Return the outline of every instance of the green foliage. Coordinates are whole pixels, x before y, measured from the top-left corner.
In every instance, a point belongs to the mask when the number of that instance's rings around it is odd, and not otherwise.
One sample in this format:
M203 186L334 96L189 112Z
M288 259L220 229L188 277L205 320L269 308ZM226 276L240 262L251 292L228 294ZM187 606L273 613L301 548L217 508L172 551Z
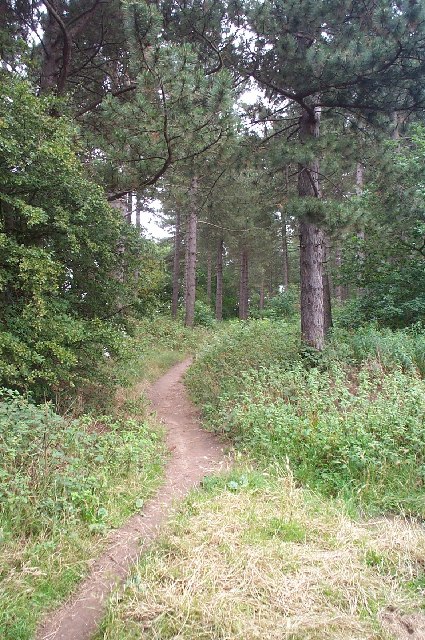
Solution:
M108 205L101 189L87 179L76 153L75 130L66 119L53 118L49 113L49 100L36 97L27 83L18 78L9 77L2 83L0 93L0 306L0 385L33 392L36 398L41 399L96 379L106 354L117 354L120 348L121 328L130 304L143 312L152 307L163 277L161 258L147 241L141 240L131 226L124 222L119 212ZM137 284L135 276L137 269L141 274Z
M92 147L103 149L92 166L107 188L117 192L130 187L135 190L154 184L174 162L183 165L189 158L192 165L211 148L223 137L233 118L232 107L232 82L229 72L224 67L213 74L205 74L197 48L191 43L164 38L164 19L158 6L133 0L126 0L121 6L124 26L130 58L131 76L137 80L135 89L125 101L110 95L103 100L102 107L96 115L90 142ZM111 119L116 126L110 127Z
M281 321L272 322L267 319L258 321L250 321L242 323L238 321L226 322L199 353L195 363L186 375L186 379L193 397L196 402L212 410L216 405L220 396L226 392L239 387L240 377L240 372L253 368L268 367L274 363L278 363L283 366L298 359L298 336L295 327Z
M289 319L294 317L296 313L299 296L298 290L294 287L289 287L287 290L275 296L268 300L262 315L263 317L273 319Z
M116 483L150 463L158 454L158 436L144 424L133 419L118 420L104 415L95 419L87 417L69 422L55 414L48 405L38 406L24 399L16 392L3 390L0 397L0 456L2 460L0 492L0 511L4 536L33 536L52 531L58 526L68 528L73 521L82 521L92 532L99 532L111 524L106 506L109 498L111 475Z
M195 324L212 328L215 324L215 315L213 311L209 305L204 303L200 300L196 300L195 303L195 317L194 315Z
M281 325L268 322L267 337L270 345L280 343L280 358L275 360L272 350L268 363L263 357L256 358L256 352L243 330L236 331L232 326L226 335L218 334L214 343L203 352L189 373L188 381L196 400L202 404L207 423L211 429L229 435L237 446L268 463L283 464L286 459L296 479L328 494L342 496L368 509L395 510L424 515L423 485L425 480L425 434L423 428L423 417L425 413L425 384L418 370L423 365L424 335L419 329L416 334L384 332L370 329L348 335L336 334L318 366L306 366L304 361L294 359L289 347L294 338L289 334L286 347ZM262 334L263 323L257 320L248 327L250 337Z
M425 175L424 168L425 146L425 130L423 126L415 126L408 130L402 140L390 142L380 147L381 157L375 160L373 179L362 197L353 199L343 206L346 216L354 220L360 216L365 234L364 241L354 235L345 239L342 282L361 289L361 294L344 309L340 319L344 326L355 327L372 320L392 328L402 328L425 320L425 296L423 284L425 280L425 259L423 242L425 230Z
M331 337L322 356L322 363L331 363L337 360L341 365L345 363L357 366L376 361L385 372L392 372L398 369L408 372L419 371L420 375L425 376L425 334L422 325L416 325L401 331L393 331L389 329L378 329L372 325L368 325L353 331L334 329Z

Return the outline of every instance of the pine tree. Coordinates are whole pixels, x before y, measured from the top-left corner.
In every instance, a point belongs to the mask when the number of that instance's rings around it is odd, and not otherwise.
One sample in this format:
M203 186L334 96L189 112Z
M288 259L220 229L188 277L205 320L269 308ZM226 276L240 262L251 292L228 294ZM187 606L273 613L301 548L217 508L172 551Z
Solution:
M228 6L236 27L245 29L246 37L236 43L232 55L228 55L228 64L243 77L253 78L266 92L269 99L281 114L289 105L295 105L299 116L299 137L303 151L299 156L298 192L304 203L300 219L301 311L302 334L305 344L319 350L323 348L326 328L324 319L325 305L323 281L324 243L321 173L319 162L321 115L341 111L347 114L353 112L368 116L375 113L391 114L424 108L423 78L425 70L424 7L419 3L406 0L396 4L383 1L360 3L336 0L302 0L296 3L280 0L266 3L253 1Z

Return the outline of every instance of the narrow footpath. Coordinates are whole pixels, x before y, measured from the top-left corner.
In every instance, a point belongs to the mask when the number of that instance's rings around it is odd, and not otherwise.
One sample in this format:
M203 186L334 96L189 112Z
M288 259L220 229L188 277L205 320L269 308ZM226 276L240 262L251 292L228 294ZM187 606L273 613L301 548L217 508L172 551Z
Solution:
M181 378L192 361L188 360L174 366L150 388L149 396L153 409L167 430L167 445L171 455L166 470L165 481L154 497L146 503L143 511L133 516L119 529L112 532L107 550L94 563L89 574L70 599L60 608L48 616L36 634L36 640L90 640L98 628L110 593L130 572L135 561L157 536L159 528L167 519L176 505L204 476L220 470L225 463L222 447L215 437L200 428L198 413L188 398Z

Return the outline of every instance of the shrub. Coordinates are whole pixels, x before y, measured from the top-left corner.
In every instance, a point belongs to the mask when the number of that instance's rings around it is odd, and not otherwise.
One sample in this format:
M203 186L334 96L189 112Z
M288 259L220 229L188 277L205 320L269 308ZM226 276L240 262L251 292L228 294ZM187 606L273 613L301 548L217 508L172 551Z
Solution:
M215 316L213 311L209 305L197 300L195 303L195 311L194 320L196 325L208 327L212 328L215 324Z
M240 377L240 373L253 367L258 368L269 366L275 362L285 366L299 358L298 353L298 344L299 340L296 327L282 321L273 322L268 319L254 321L242 322L236 321L226 322L200 352L194 364L189 371L186 378L190 390L196 402L214 406L220 395L234 384L238 388Z
M28 535L51 529L58 523L64 524L75 519L82 521L95 530L105 524L108 514L104 507L109 491L108 478L114 477L115 482L140 468L158 454L157 435L148 429L147 425L133 420L115 420L106 416L96 420L86 417L79 420L67 421L55 414L48 405L38 406L25 399L16 392L2 389L0 396L0 456L2 463L0 470L0 515L5 528L5 534Z
M373 325L368 325L353 331L338 329L334 330L332 337L325 350L322 358L330 363L335 360L356 365L360 365L368 360L376 360L387 372L401 367L405 371L418 369L421 375L425 375L425 332L419 324L408 329L396 331L386 328L378 329Z
M422 361L423 335L421 331L404 332L378 331L372 328L349 334L335 334L317 368L296 356L297 341L293 332L285 337L274 330L275 324L257 320L245 329L232 327L224 334L218 334L214 343L202 353L187 378L194 396L202 405L207 426L230 437L236 445L268 464L283 464L288 460L296 479L328 494L342 496L366 508L395 509L425 516L423 490L425 479L425 432L422 425L425 412L425 383L420 374L418 363ZM274 346L265 356L261 342Z
M296 313L299 295L297 289L293 287L289 287L287 290L271 298L267 303L262 315L264 318L277 319L289 319L294 317Z

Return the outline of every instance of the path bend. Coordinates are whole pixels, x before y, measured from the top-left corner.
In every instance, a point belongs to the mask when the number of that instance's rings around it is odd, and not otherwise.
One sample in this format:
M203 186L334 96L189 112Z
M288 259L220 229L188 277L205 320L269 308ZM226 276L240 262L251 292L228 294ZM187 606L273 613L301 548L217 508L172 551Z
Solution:
M173 367L150 387L148 394L152 407L167 431L166 442L171 455L166 470L164 482L155 495L146 504L142 512L135 514L120 528L111 533L107 550L94 562L89 574L69 600L48 616L36 633L35 640L90 640L100 624L108 598L112 591L130 572L140 553L147 549L158 534L159 527L163 524L172 512L177 499L183 498L204 476L223 468L225 461L222 447L215 437L200 428L198 412L188 398L181 378L192 361L188 359Z

